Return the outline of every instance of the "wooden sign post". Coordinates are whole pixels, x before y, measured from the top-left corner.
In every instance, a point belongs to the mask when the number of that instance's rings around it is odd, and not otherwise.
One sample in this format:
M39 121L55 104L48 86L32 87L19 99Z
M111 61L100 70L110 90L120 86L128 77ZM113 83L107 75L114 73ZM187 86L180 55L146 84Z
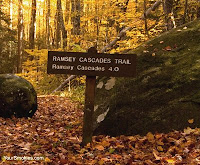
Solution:
M94 107L95 99L95 94L96 80L96 76L87 76L86 74L86 81L85 98L84 116L83 119L83 131L82 146L88 145L87 144L92 142L93 126L91 123L93 120ZM92 47L93 48L88 49L88 53L98 54L96 49Z
M48 51L48 55L47 74L63 74L82 75L86 75L86 79L85 102L84 112L83 127L83 136L82 145L84 146L88 143L92 142L93 127L92 122L93 124L93 120L94 106L95 96L96 76L121 77L134 77L136 74L136 54L111 54L97 53L97 50L93 48L90 48L87 53L73 52L66 52Z
M83 119L83 133L82 146L84 146L88 143L92 142L93 125L92 125L94 109L95 95L96 77L97 76L86 76L86 81L85 98L84 116Z

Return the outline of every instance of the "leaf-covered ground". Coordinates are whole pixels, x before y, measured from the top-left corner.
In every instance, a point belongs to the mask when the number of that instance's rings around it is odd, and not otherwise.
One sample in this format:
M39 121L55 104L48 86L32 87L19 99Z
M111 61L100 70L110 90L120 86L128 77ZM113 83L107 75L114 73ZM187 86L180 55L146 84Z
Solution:
M181 132L177 131L171 132L167 134L158 133L156 134L148 133L145 137L137 136L129 136L111 137L100 135L102 136L94 136L92 144L85 147L81 147L82 135L82 126L83 108L77 104L72 102L66 98L53 96L38 97L39 106L38 110L34 117L27 119L23 118L19 119L14 118L10 119L6 119L0 118L0 153L1 159L0 164L45 164L60 165L64 164L75 165L123 165L127 164L128 165L134 164L139 165L148 164L146 165L157 164L186 164L193 165L200 164L200 128L192 129L188 128ZM40 159L38 160L27 160L23 162L21 161L26 159ZM9 159L16 159L14 160L7 160Z

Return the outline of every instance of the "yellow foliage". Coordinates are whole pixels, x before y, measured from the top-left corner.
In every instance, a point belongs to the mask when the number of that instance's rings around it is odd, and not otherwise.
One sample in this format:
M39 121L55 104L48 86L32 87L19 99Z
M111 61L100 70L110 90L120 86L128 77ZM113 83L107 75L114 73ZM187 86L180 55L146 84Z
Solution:
M20 75L19 73L18 75L23 77L32 83L36 90L38 94L47 94L51 92L60 85L60 83L68 76L66 75L48 75L47 72L47 62L48 50L44 49L40 50L34 49L35 50L30 49L26 49L25 52L28 54L24 63L23 64L23 71Z

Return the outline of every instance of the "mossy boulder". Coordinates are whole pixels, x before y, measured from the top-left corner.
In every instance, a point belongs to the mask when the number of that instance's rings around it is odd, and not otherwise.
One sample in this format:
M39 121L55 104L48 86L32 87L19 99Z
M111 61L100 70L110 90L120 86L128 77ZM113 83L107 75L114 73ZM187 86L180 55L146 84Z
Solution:
M147 42L129 53L137 54L137 77L133 78L98 78L97 87L97 92L94 119L94 134L105 134L115 136L122 134L129 135L139 134L143 135L149 132L168 132L174 130L181 130L187 127L200 127L200 20L195 21L163 34L162 35Z
M13 116L18 117L32 117L36 111L37 109L37 95L31 83L26 80L25 79L15 75L9 74L0 74L0 117L8 118Z

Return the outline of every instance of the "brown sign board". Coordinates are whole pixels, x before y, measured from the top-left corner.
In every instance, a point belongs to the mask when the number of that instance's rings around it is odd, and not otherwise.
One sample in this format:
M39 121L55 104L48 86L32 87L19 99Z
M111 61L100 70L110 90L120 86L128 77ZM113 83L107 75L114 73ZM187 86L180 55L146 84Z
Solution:
M48 51L48 58L47 73L50 74L68 74L77 75L98 76L120 77L134 77L136 74L136 55L134 54L115 54L93 53L71 52L69 52Z

